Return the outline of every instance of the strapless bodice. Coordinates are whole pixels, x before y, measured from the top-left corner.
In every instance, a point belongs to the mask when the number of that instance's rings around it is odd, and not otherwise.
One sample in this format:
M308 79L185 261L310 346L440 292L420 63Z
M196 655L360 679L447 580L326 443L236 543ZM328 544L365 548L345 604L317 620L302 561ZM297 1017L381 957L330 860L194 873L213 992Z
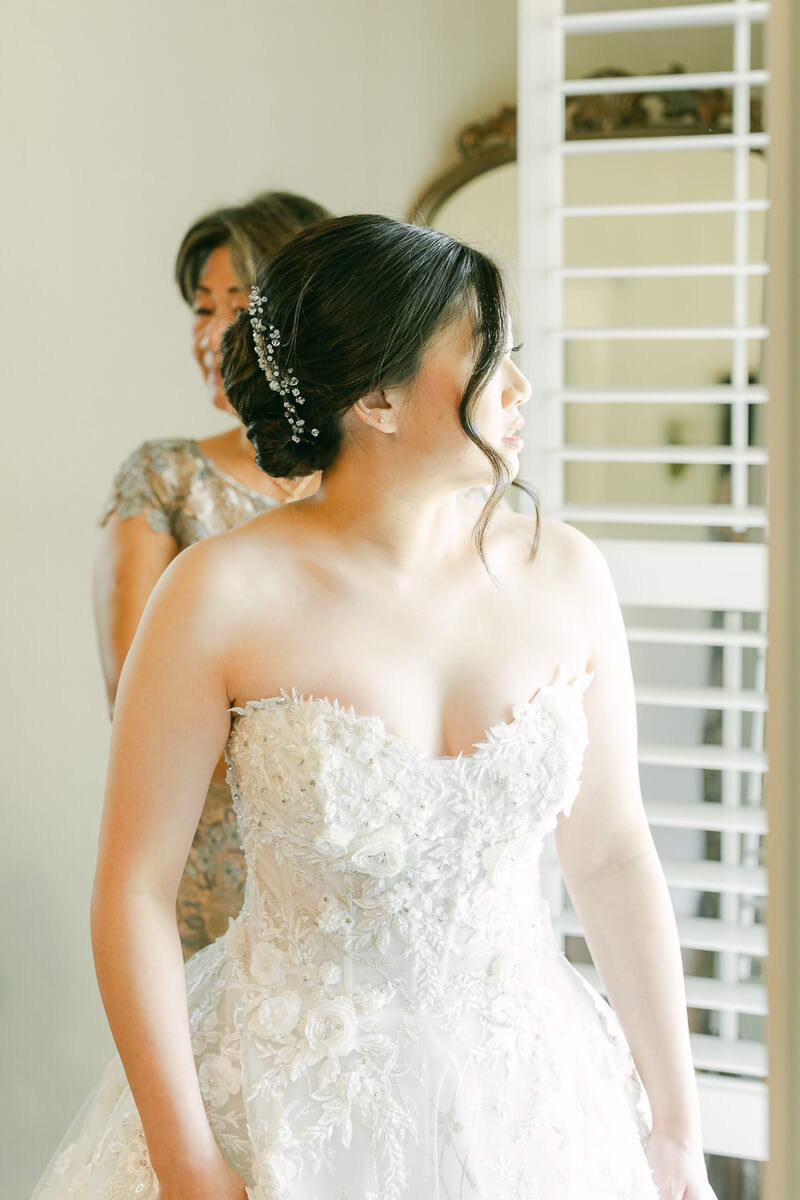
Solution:
M577 793L587 732L582 699L593 676L589 671L570 681L561 673L513 711L512 720L492 726L470 754L431 758L407 741L387 732L379 718L362 716L334 702L290 694L250 702L236 710L228 748L229 778L245 847L248 875L243 929L255 960L269 959L283 982L305 992L315 972L347 979L348 992L380 989L420 1011L488 984L503 965L553 942L537 879L542 839L554 826L559 813L568 813Z

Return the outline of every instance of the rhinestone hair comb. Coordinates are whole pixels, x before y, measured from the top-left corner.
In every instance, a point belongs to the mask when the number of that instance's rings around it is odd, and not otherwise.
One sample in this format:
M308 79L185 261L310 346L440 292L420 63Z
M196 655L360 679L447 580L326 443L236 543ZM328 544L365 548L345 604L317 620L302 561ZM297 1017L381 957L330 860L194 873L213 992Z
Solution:
M283 398L284 413L291 430L291 440L296 443L300 442L305 432L305 419L298 414L298 410L306 401L301 394L291 365L282 372L277 361L281 345L280 332L277 327L264 321L265 298L254 285L250 293L249 313L257 359L271 390L278 392ZM320 433L316 427L309 430L311 437L317 437Z

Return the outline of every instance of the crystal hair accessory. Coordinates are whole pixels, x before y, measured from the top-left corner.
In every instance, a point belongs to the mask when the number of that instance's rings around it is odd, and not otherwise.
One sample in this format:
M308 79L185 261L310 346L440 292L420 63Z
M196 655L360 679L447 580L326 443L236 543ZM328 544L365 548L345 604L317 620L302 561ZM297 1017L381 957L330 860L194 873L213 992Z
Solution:
M292 374L293 369L290 365L285 373L281 371L277 362L277 356L281 345L279 328L263 320L265 299L254 285L250 293L249 313L257 359L271 390L278 392L283 398L284 412L291 430L291 441L299 443L305 431L305 421L296 410L306 402L299 390L297 378ZM316 427L310 430L311 437L317 437L320 433Z

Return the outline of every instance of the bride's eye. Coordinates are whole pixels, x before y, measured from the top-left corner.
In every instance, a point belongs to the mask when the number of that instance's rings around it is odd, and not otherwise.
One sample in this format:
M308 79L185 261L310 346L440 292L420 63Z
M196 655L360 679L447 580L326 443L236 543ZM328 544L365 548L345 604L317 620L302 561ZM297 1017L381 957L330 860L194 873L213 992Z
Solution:
M523 347L524 343L519 343L519 344L512 346L509 353L516 353L520 351Z

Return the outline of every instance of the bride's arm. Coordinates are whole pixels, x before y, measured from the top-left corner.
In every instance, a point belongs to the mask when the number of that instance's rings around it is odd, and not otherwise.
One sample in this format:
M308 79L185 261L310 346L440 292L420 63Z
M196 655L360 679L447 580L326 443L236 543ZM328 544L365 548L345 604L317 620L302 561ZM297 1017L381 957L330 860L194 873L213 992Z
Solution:
M581 789L569 819L561 817L555 838L565 882L583 926L589 948L622 1025L653 1109L653 1136L648 1156L663 1159L661 1147L665 1146L668 1166L660 1166L662 1194L692 1200L709 1195L702 1154L698 1100L690 1046L680 946L670 896L644 812L638 768L636 703L627 641L620 608L607 563L598 549L580 534L571 547L575 555L575 585L586 601L594 680L584 695L589 738L584 760Z
M208 550L199 546L179 557L167 570L150 599L124 667L117 699L92 905L92 937L96 970L105 1009L143 1124L153 1165L163 1189L175 1177L184 1182L196 1172L224 1177L226 1171L205 1115L190 1042L183 965L175 912L177 890L206 795L208 783L229 734L229 714L221 650L225 650L221 606L208 579ZM244 1195L240 1188L224 1194Z

